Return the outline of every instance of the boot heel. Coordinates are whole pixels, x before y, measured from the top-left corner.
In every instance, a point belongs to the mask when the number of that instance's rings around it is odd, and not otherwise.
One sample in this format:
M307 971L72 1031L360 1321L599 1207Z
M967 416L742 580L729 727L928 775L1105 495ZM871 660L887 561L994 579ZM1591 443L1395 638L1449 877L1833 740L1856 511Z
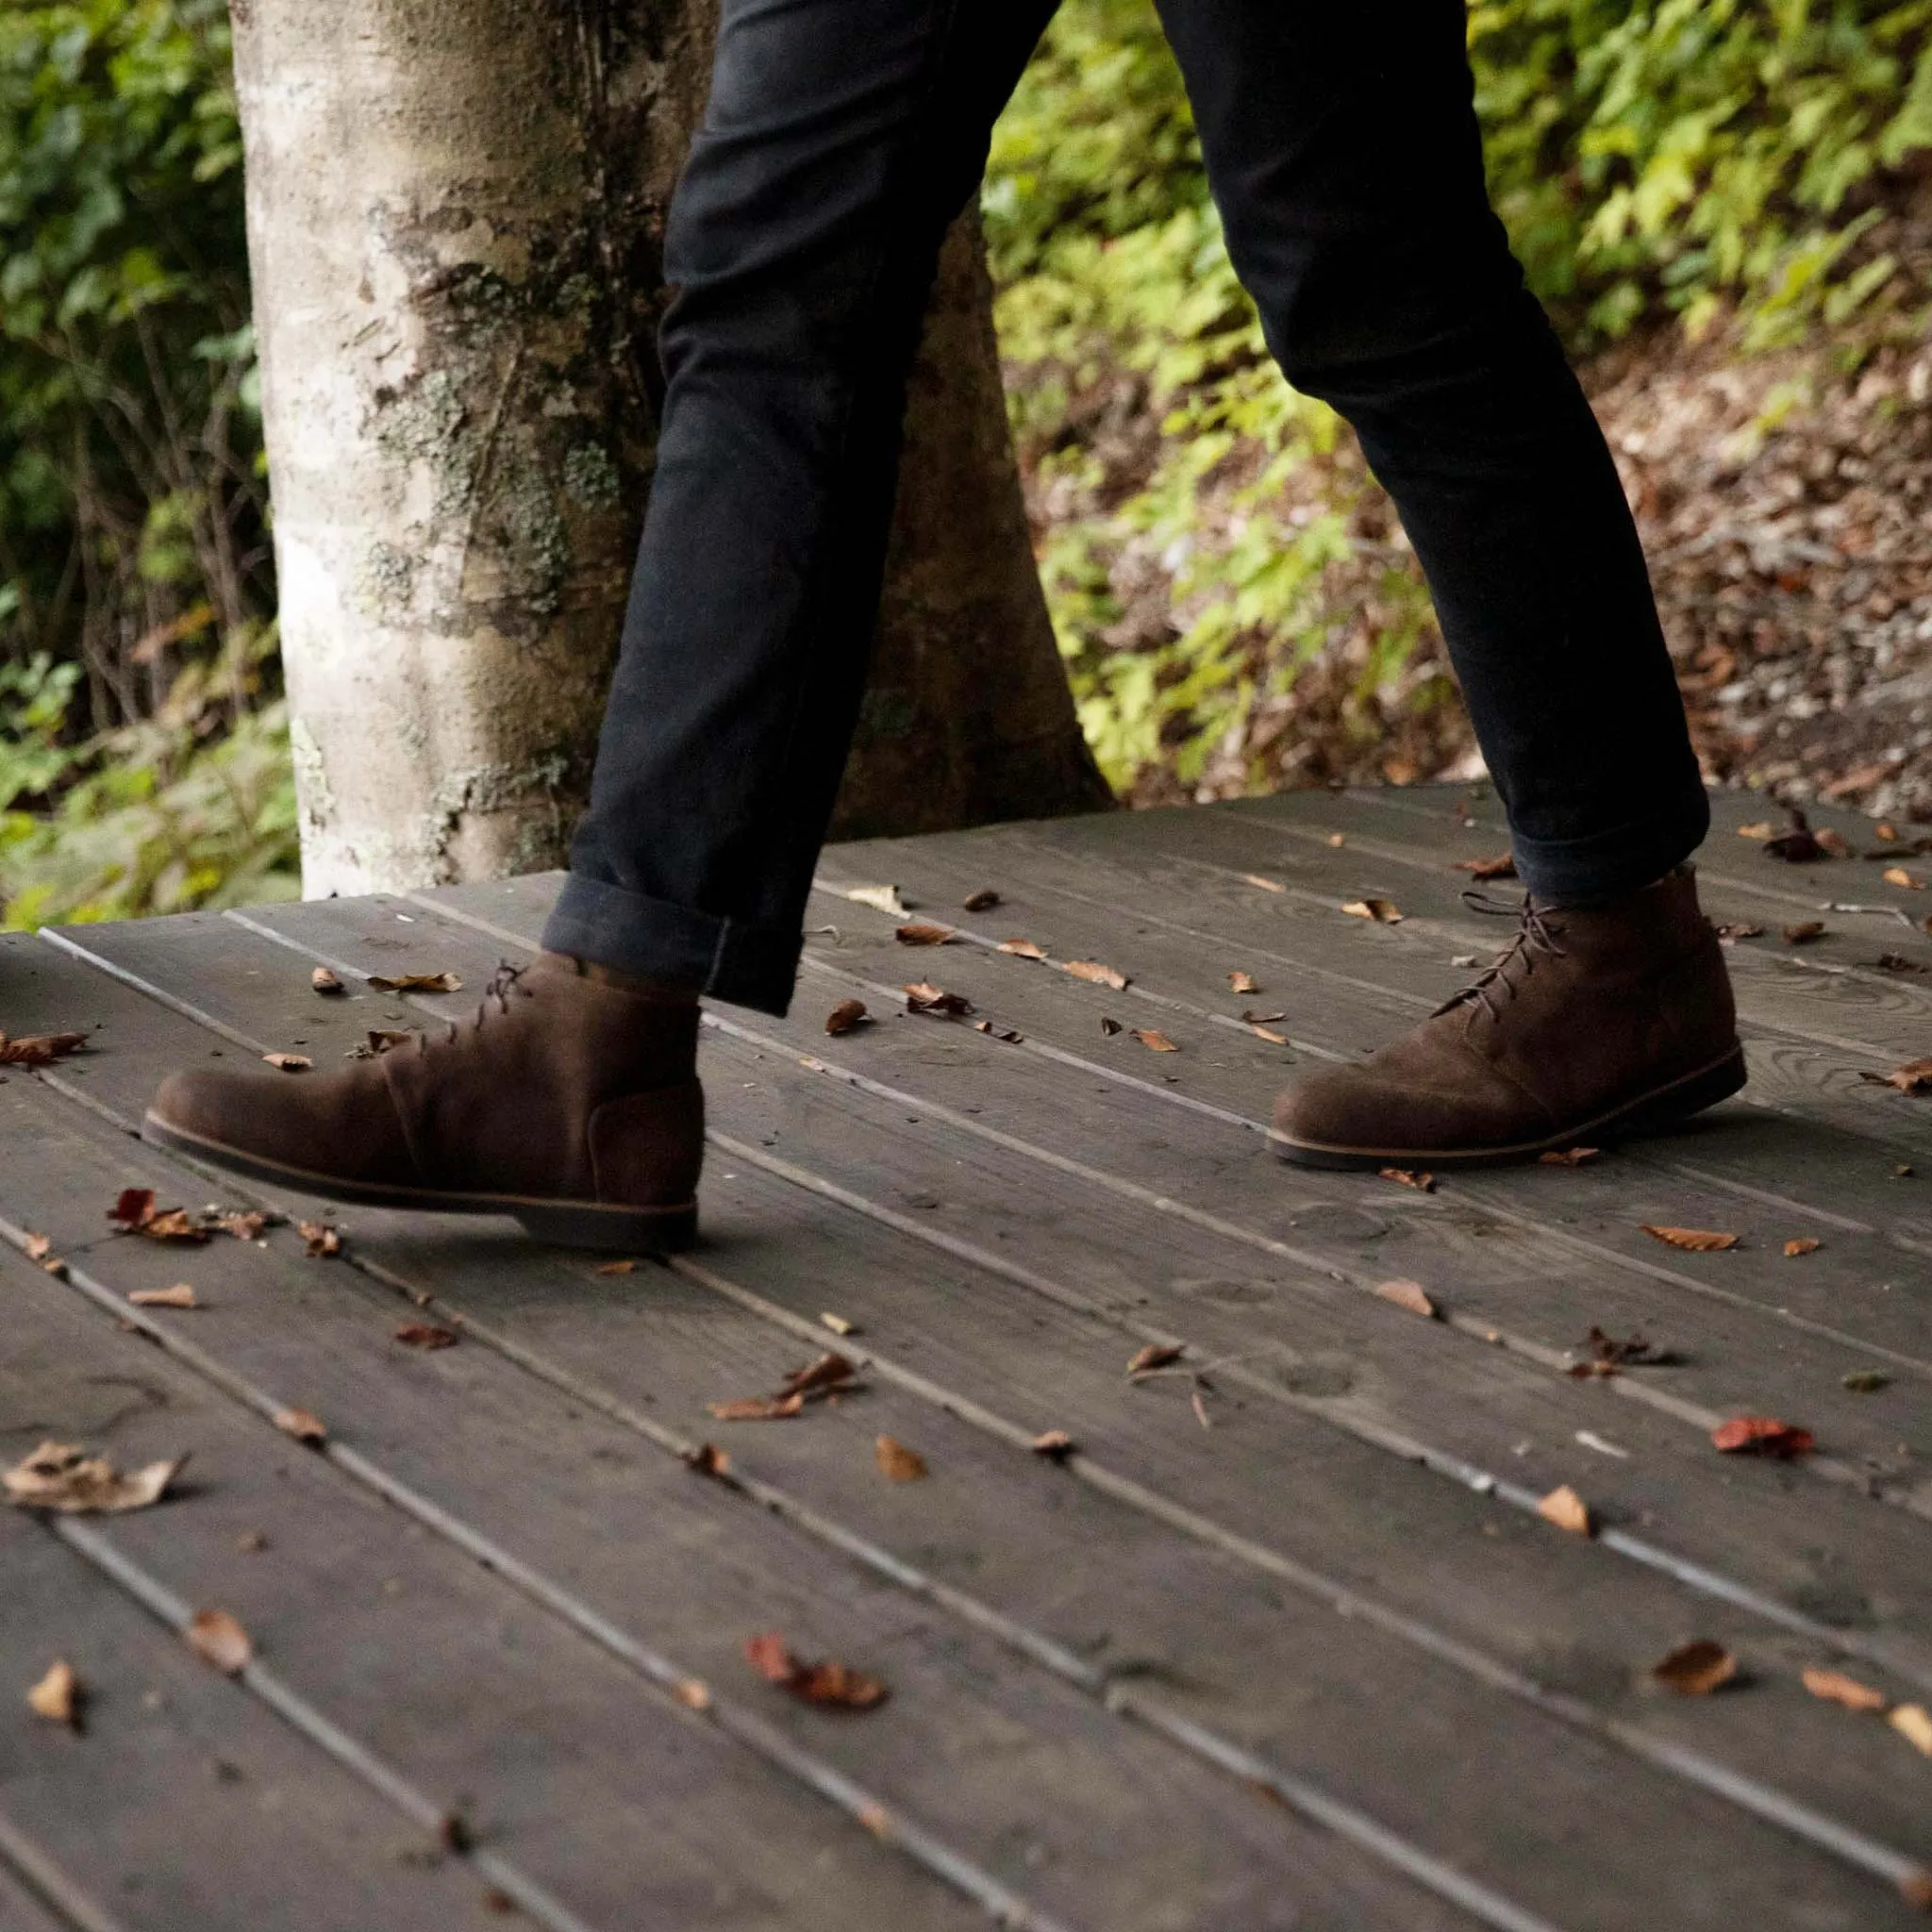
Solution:
M583 1204L519 1207L513 1210L518 1221L534 1239L560 1246L625 1253L671 1253L690 1247L696 1239L697 1216L695 1204L677 1208L636 1209Z
M1745 1086L1749 1073L1740 1044L1724 1060L1648 1099L1614 1124L1615 1135L1646 1132L1680 1122L1734 1095Z

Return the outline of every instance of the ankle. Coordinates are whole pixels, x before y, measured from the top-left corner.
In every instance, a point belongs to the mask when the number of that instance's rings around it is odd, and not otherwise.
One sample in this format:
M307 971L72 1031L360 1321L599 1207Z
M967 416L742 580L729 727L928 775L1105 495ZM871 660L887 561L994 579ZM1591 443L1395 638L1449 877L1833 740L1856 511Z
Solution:
M541 957L555 970L562 970L583 979L622 991L654 1003L675 1007L695 1007L699 996L698 989L630 972L598 961L569 955L545 951Z

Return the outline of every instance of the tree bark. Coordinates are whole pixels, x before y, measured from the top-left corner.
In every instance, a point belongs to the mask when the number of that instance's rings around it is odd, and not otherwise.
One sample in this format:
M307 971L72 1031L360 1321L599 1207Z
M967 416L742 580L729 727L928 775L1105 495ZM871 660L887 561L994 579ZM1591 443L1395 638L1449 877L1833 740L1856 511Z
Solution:
M653 343L662 291L660 241L671 188L704 101L714 19L702 0L233 0L254 285L307 891L313 895L398 889L560 864L584 799L649 478L658 383ZM911 830L1095 806L1108 795L1079 736L1038 586L1006 432L976 225L955 232L917 373L878 666L840 809L845 830Z

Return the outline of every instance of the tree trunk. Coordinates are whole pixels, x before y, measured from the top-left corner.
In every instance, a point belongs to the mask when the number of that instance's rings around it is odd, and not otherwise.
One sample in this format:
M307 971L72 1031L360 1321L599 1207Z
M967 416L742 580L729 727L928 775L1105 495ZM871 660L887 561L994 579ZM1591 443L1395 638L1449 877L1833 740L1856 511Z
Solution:
M235 0L237 82L247 147L248 216L307 891L312 895L410 887L559 864L584 799L648 481L658 384L653 343L662 291L660 237L671 187L703 103L714 17L703 0ZM976 226L955 233L918 372L877 679L847 779L841 822L850 829L908 830L1102 804L1107 796L1077 731L1033 569L1002 412Z

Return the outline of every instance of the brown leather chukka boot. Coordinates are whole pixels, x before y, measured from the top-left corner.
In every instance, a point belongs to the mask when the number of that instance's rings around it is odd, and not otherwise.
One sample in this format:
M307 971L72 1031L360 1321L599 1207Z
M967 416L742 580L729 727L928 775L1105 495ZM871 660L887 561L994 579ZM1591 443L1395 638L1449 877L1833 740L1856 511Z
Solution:
M1698 1111L1739 1091L1746 1076L1728 977L1718 939L1697 907L1693 872L1687 865L1647 888L1601 906L1564 908L1524 900L1518 937L1493 966L1421 1024L1357 1066L1326 1068L1285 1092L1277 1103L1270 1141L1283 1159L1327 1168L1434 1167L1503 1161L1652 1128Z
M568 958L545 954L527 969L499 971L473 1019L328 1074L182 1073L166 1080L145 1118L144 1137L247 1176L337 1200L391 1208L512 1215L538 1237L575 1247L660 1250L686 1245L695 1233L695 1193L702 1158L705 1110L695 1073L696 999L610 983Z

